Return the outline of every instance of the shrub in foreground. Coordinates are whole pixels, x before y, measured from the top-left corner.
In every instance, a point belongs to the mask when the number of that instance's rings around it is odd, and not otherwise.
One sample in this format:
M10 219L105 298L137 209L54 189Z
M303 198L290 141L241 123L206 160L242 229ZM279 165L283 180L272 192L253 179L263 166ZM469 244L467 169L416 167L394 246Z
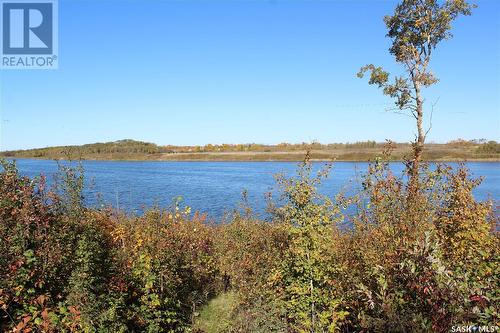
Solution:
M498 217L490 202L477 202L471 193L481 180L471 179L463 166L455 170L442 165L432 170L423 165L418 191L409 188L406 174L394 175L384 161L373 162L364 178L362 191L352 197L338 196L333 199L322 196L316 191L322 179L328 175L328 167L314 177L311 164L306 159L295 178L277 177L281 195L270 207L269 221L254 218L249 210L235 214L231 223L215 225L207 222L204 217L176 204L169 209L153 208L141 216L130 216L109 209L99 210L84 207L81 192L83 184L82 170L64 169L55 189L47 190L43 178L29 179L20 175L13 164L4 163L0 178L0 331L95 332L189 332L200 309L213 297L228 292L233 295L231 321L225 329L230 332L333 332L337 331L410 332L447 332L454 325L494 325L498 323L499 243L497 230Z

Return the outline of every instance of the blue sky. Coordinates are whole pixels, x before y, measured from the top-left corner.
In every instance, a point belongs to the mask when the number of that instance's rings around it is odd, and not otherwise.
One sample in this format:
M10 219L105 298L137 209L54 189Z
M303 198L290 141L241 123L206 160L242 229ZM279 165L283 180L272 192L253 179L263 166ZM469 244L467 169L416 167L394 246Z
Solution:
M361 65L373 63L396 73L402 72L387 51L389 44L382 18L393 11L395 1L278 1L91 1L59 0L59 70L1 71L1 150L110 141L128 138L163 144L189 145L213 143L267 143L316 141L325 142L351 142L370 139L380 141L387 139L405 142L413 140L414 126L412 119L385 111L393 102L355 75ZM441 82L425 92L428 114L434 102L433 125L427 140L440 143L459 138L483 138L500 140L500 1L482 0L472 17L463 17L454 23L454 38L438 46L431 66Z

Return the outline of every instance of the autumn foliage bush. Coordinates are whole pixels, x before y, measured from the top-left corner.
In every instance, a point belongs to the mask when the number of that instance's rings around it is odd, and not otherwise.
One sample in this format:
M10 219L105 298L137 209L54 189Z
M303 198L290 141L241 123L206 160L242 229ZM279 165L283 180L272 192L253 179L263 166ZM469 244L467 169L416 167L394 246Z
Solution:
M310 163L304 163L296 178L278 178L283 200L281 205L273 206L269 235L279 230L281 242L268 252L276 254L270 262L266 261L266 270L259 270L262 276L252 278L261 282L250 289L238 288L243 305L236 309L234 332L333 332L337 331L390 332L448 332L455 325L498 325L499 243L497 228L498 217L494 211L491 202L477 202L471 193L481 179L471 179L465 167L460 165L456 170L441 164L431 170L428 165L423 165L418 191L413 190L408 180L410 170L396 176L382 159L371 164L363 180L363 190L352 198L339 194L334 200L320 196L316 190L327 170L313 176ZM240 245L245 253L251 253L253 246ZM239 259L230 254L225 261L237 263ZM344 228L346 221L352 226L348 231ZM254 242L263 242L257 233ZM232 273L237 276L239 269Z
M4 170L0 175L0 306L2 313L0 319L0 330L21 332L40 331L51 332L70 331L79 332L110 331L127 332L132 331L165 332L183 331L191 321L191 316L196 309L214 294L218 279L213 235L215 229L204 223L204 217L197 215L188 218L189 212L175 207L168 210L151 209L142 217L128 217L109 210L94 210L83 207L81 170L64 169L57 188L46 192L44 178L33 180L20 176L13 164L4 163Z
M138 217L107 209L89 209L82 204L83 170L63 167L54 188L47 188L44 178L30 179L20 175L13 164L4 162L0 180L0 331L31 332L187 332L195 330L191 324L208 300L229 291L237 297L228 331L237 332L448 332L453 325L498 325L499 260L498 217L491 202L477 202L471 193L481 180L472 180L464 166L454 169L441 164L432 169L423 164L418 191L409 188L408 174L395 175L383 160L372 162L363 180L363 189L354 196L324 197L316 191L323 178L329 176L328 166L315 175L310 161L305 160L295 177L277 176L280 197L270 201L267 220L255 218L248 208L235 213L229 224L211 224L205 217L177 204L167 209L153 208Z

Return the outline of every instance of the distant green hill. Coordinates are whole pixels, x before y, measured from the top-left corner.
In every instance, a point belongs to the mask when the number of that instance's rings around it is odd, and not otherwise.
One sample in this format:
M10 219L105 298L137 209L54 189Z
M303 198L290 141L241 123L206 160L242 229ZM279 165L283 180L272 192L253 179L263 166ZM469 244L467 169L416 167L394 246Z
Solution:
M1 152L1 156L42 158L51 159L67 158L68 157L74 159L100 156L107 157L115 155L145 155L160 153L161 149L156 144L126 139L113 142L87 144L78 146L61 146L33 149Z

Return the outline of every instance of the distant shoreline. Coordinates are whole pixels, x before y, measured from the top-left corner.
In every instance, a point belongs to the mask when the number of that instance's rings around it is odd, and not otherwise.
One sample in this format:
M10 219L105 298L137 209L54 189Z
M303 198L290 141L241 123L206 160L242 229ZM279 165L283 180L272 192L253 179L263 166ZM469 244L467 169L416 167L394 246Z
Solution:
M367 141L352 143L336 143L328 144L312 143L292 144L284 143L277 145L249 144L231 144L196 146L160 146L152 143L129 140L122 140L113 142L88 144L79 146L63 146L0 152L0 157L18 159L23 158L47 160L74 160L107 161L183 161L243 162L262 161L275 162L298 162L303 160L308 152L311 161L325 162L332 161L357 162L367 162L383 156L388 147L386 143L378 143L374 141ZM482 142L456 140L446 144L426 144L423 156L424 160L431 162L500 162L500 144L494 141ZM411 145L407 143L391 143L389 161L403 161L412 156Z

